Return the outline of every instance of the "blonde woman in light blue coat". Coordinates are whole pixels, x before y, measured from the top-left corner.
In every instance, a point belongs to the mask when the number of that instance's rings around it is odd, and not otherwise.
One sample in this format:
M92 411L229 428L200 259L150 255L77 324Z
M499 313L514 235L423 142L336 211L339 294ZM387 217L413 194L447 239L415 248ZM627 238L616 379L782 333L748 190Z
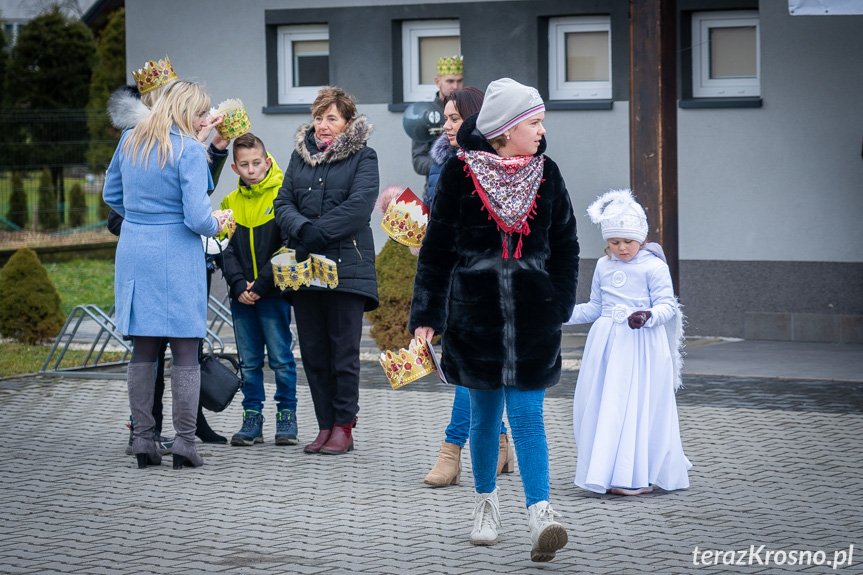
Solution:
M213 185L207 161L207 151L195 136L206 123L211 98L200 84L179 80L171 83L146 117L133 129L125 132L108 168L103 193L104 201L124 218L116 255L115 276L115 299L117 331L133 338L133 353L128 369L128 388L131 411L135 422L132 452L136 455L139 468L162 463L152 440L154 422L152 411L157 357L161 338L169 338L173 357L172 378L173 421L176 435L173 451L173 468L203 465L194 445L200 382L198 341L205 336L207 305L205 260L200 236L213 236L221 231L222 223L214 216L207 192Z

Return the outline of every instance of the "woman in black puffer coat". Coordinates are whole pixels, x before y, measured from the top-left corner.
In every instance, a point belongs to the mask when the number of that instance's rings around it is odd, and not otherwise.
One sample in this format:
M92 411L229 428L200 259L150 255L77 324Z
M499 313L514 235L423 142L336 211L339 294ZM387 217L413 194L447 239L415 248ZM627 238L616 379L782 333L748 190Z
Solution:
M379 188L378 160L375 151L365 145L372 129L364 116L358 115L353 100L339 87L324 87L312 105L313 123L301 126L296 135L296 145L285 173L282 187L274 203L275 218L287 240L287 247L297 250L297 261L306 259L309 253L321 254L337 263L338 285L335 289L314 286L285 291L283 295L294 307L303 366L308 379L320 432L316 439L303 449L308 453L342 454L353 449L352 429L356 424L359 390L359 350L364 312L378 307L374 244L370 219Z
M553 519L558 515L549 505L549 461L542 409L545 389L558 383L561 367L561 327L574 306L579 254L575 219L566 186L557 165L545 155L544 103L536 90L506 78L490 83L479 113L465 120L458 132L459 154L444 165L436 190L429 223L420 253L414 287L409 329L429 340L436 333L442 333L442 369L450 382L469 388L471 417L469 441L475 482L474 526L470 539L475 546L496 544L500 520L496 482L501 417L506 407L529 512L533 561L549 561L568 539L564 527Z

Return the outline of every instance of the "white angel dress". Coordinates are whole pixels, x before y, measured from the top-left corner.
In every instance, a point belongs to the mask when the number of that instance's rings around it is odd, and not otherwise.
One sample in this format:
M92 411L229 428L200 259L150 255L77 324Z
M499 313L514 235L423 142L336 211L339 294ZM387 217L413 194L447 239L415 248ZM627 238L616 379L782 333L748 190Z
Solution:
M680 382L682 334L682 315L673 289L669 270L659 244L646 244L631 261L624 262L614 256L601 258L597 263L591 286L590 302L576 305L568 324L593 323L586 342L574 397L573 414L574 433L578 451L575 484L582 488L603 494L613 487L629 489L657 486L665 490L686 489L689 485L688 474L691 464L683 453L675 394ZM626 321L634 311L649 310L652 315L641 329L631 329Z

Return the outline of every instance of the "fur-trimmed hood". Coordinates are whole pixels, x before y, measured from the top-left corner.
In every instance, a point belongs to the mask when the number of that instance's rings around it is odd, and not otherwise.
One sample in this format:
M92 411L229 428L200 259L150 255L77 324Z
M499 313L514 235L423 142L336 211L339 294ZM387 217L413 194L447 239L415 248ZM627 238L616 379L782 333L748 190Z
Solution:
M113 126L117 129L123 131L133 128L147 115L149 111L147 107L141 102L140 97L135 89L129 86L122 86L113 92L109 98L107 109Z
M443 133L434 142L430 151L430 157L435 164L442 165L452 157L456 155L457 148L450 145L447 134Z
M303 161L310 166L315 166L320 164L333 163L341 161L356 153L366 146L367 141L373 131L373 127L364 115L357 115L348 125L343 132L338 135L326 150L320 152L315 144L314 133L314 122L300 126L295 136L295 149Z

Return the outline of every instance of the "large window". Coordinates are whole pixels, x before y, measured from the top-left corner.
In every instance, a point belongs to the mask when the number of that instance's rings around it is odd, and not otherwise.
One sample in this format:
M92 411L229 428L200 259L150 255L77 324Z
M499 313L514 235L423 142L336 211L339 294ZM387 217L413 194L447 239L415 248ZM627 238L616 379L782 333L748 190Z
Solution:
M760 97L760 50L758 13L754 11L738 11L734 12L701 12L692 14L692 95L696 98Z
M581 100L612 99L611 67L611 36L610 17L605 16L597 17L580 17L554 18L549 21L549 95L551 100Z
M278 28L279 82L279 104L303 104L313 102L321 86L329 84L329 48L328 29L326 25L314 25L310 26L282 26Z
M434 21L414 21L404 22L402 26L403 72L404 83L403 92L405 102L432 100L437 91L435 81L438 58L461 55L459 22L455 20L436 20Z

